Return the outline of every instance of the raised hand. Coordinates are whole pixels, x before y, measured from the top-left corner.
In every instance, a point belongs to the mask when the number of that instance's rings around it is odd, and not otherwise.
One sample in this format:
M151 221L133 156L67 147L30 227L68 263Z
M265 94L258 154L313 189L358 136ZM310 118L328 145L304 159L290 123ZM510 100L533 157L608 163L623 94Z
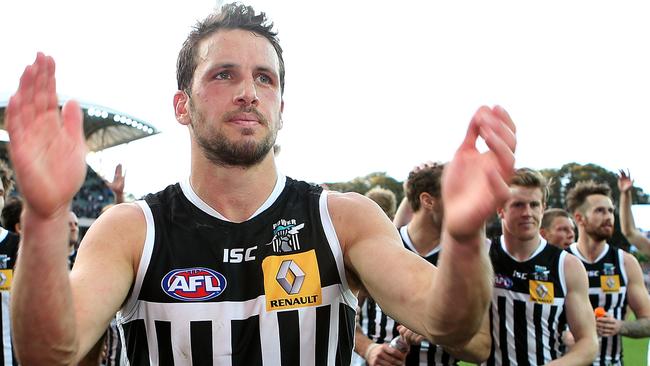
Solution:
M624 171L625 170L619 169L618 184L619 192L624 193L631 189L633 186L634 181L632 180L628 169L627 173Z
M115 169L114 176L112 182L105 181L110 190L115 194L116 203L120 203L124 201L125 172L123 174L122 164L118 164Z
M48 218L63 210L69 210L68 205L83 182L86 171L85 156L87 151L83 131L81 110L77 102L69 101L59 113L55 76L55 64L53 58L39 52L34 63L26 67L21 77L18 90L10 99L6 110L5 125L10 136L9 151L19 186L27 207L34 213L44 218Z
M476 112L471 121L464 141L456 152L453 159L446 167L443 175L442 192L443 201L445 206L445 230L457 240L476 235L483 227L485 221L494 214L497 207L508 199L510 195L508 184L513 173L515 159L514 154L516 146L515 125L506 111L498 106L491 108L483 106ZM486 152L480 153L476 147L476 142L479 136L483 138L489 148Z

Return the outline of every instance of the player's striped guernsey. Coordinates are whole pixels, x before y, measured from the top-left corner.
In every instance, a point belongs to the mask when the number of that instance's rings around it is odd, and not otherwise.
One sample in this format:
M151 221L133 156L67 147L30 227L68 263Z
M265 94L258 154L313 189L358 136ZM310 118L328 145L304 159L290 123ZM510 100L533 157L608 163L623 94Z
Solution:
M142 257L131 294L118 316L129 365L345 365L350 363L353 344L356 298L347 286L342 252L327 208L327 192L316 186L279 176L273 193L251 218L241 223L230 222L200 199L193 191L188 181L171 186L139 203L146 217L147 230Z
M13 270L17 256L19 240L19 236L5 229L0 227L0 294L1 298L0 305L0 329L1 333L0 344L0 364L7 366L18 365L13 352L11 333L10 310L10 293L13 276Z
M564 271L564 261L568 253L554 246L548 244L540 236L540 244L527 261L520 262L507 253L502 236L492 241L489 252L495 274L495 283L490 312L492 343L491 353L486 365L542 365L562 356L560 352L561 338L561 329L565 329L566 319L564 304L566 291Z
M396 329L397 325L395 321L382 312L381 308L369 297L361 313L361 324L363 332L376 343L390 342L391 339L399 334ZM458 361L440 347L433 345L424 340L420 345L412 345L405 361L405 366L436 366L457 365ZM415 253L418 253L408 234L407 226L403 226L399 230L404 246ZM438 246L422 257L433 265L437 264L439 253L442 246Z
M579 258L583 263L587 272L589 281L589 298L593 308L602 307L616 319L624 321L627 307L626 285L628 281L623 259L624 252L620 249L606 243L601 253L593 263L588 260L579 252L576 242L566 249ZM622 340L620 335L600 338L600 350L593 365L621 365L623 359Z

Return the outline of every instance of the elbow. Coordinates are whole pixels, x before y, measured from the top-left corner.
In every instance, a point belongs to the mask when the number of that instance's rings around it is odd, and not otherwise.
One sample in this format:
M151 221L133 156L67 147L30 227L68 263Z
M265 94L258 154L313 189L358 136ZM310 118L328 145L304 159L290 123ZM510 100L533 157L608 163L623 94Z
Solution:
M599 351L599 347L598 338L596 334L594 334L587 337L585 337L585 343L587 343L586 347L586 360L584 360L588 363L592 363L595 360L597 356Z

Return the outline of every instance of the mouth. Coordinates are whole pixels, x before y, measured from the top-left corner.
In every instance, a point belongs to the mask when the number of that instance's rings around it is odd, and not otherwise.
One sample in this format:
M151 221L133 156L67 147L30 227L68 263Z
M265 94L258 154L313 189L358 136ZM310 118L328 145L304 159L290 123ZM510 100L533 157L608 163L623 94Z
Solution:
M259 119L256 115L252 114L244 113L239 113L234 115L227 119L227 122L235 124L249 127L250 126L257 125L261 124Z

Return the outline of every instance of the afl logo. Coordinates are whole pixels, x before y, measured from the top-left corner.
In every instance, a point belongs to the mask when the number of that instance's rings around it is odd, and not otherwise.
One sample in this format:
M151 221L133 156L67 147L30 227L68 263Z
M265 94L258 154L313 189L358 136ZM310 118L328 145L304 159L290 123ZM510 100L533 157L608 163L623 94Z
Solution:
M495 287L508 289L512 287L513 285L513 281L509 277L499 274L498 273L495 277Z
M220 273L208 268L190 268L188 269L179 269L173 270L166 274L161 283L162 288L166 294L175 299L186 301L202 301L211 299L220 295L226 288L227 282L224 276Z

